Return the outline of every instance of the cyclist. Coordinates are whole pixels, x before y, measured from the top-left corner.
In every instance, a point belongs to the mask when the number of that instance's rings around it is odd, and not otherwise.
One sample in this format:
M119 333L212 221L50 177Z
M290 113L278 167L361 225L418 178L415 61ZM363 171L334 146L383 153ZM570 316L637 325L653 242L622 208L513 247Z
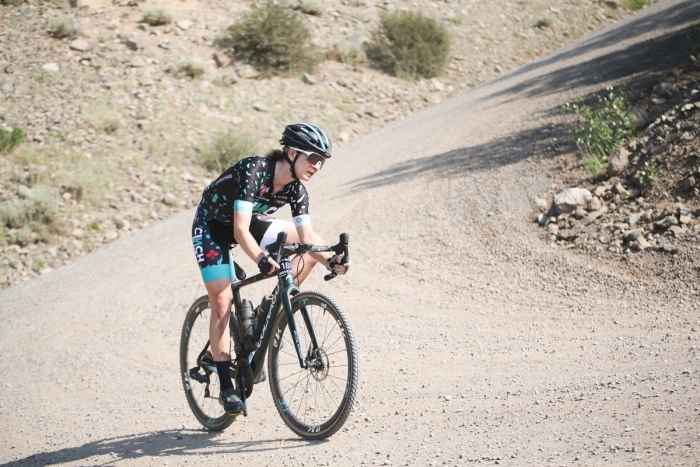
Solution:
M263 274L271 274L280 267L267 253L265 248L276 240L278 232L287 232L287 243L325 244L322 238L313 230L308 212L308 196L302 181L309 181L331 156L332 146L328 136L319 128L311 124L297 123L285 127L280 142L282 149L270 151L265 157L254 156L241 160L222 173L219 177L205 188L193 221L192 234L194 250L207 291L211 308L210 335L211 350L216 365L221 387L220 399L226 412L232 415L240 414L246 408L233 388L229 367L230 361L230 340L228 325L231 309L231 261L229 247L238 243ZM327 253L308 253L293 259L292 268L298 285L305 279L317 262L325 263L327 269L345 275L350 263L343 263L340 256ZM290 204L294 223L267 216L286 204Z

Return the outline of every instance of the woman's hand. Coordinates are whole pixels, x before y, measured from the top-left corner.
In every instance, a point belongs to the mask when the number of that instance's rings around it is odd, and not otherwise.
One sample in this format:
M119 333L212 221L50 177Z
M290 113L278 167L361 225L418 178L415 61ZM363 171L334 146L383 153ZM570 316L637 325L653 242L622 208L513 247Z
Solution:
M275 270L280 268L279 264L270 256L268 255L261 258L258 263L258 266L261 273L269 275L273 273Z
M349 269L351 262L341 263L343 261L343 257L340 255L336 255L329 258L326 263L326 267L328 270L337 274L344 275Z

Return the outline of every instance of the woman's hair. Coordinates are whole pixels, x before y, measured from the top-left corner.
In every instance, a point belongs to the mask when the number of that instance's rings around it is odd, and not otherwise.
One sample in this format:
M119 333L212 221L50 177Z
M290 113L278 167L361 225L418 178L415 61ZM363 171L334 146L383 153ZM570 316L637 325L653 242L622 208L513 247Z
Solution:
M277 161L285 160L285 156L287 149L286 147L281 150L279 149L273 149L266 153L264 157L267 158L273 159Z

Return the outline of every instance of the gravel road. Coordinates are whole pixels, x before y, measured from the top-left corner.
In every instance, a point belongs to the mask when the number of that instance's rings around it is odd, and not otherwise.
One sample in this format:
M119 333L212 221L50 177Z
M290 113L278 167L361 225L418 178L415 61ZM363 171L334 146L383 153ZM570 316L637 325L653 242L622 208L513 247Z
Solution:
M309 186L315 228L333 243L339 231L349 231L354 265L349 275L325 284L316 272L306 286L331 293L349 311L361 346L362 385L358 405L342 431L323 442L305 442L292 435L276 413L267 386L259 385L249 403L250 414L220 434L202 431L186 404L178 373L179 330L188 305L204 291L190 248L189 228L192 212L186 212L102 248L76 262L0 293L0 369L4 375L0 397L0 463L24 465L231 465L447 465L625 465L637 460L639 465L700 465L698 380L700 345L698 296L687 283L639 279L626 267L595 263L568 250L550 248L527 221L534 198L547 191L550 150L539 144L552 124L561 118L557 109L573 97L643 74L652 77L674 64L682 50L666 47L682 40L682 30L700 17L698 1L665 0L535 63L344 146ZM250 294L257 302L265 287Z

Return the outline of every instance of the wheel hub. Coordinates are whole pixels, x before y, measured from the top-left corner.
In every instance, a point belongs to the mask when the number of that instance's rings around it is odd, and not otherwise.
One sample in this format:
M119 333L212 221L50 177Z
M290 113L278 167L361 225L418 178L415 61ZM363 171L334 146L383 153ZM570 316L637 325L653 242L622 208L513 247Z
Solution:
M329 360L327 355L324 349L318 349L314 354L312 359L308 363L311 374L313 378L317 381L323 381L327 378L328 374L329 366Z

